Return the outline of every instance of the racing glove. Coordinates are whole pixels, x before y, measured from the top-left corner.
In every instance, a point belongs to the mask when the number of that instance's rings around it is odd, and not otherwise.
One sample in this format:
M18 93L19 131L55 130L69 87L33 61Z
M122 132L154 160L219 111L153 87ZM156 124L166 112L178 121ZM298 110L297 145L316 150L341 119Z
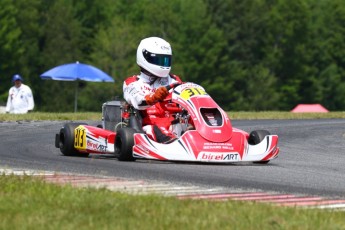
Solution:
M166 87L161 86L163 87L159 87L155 92L155 93L148 95L145 98L146 102L148 105L152 105L158 102L158 101L162 101L164 98L168 96L169 92L166 88Z

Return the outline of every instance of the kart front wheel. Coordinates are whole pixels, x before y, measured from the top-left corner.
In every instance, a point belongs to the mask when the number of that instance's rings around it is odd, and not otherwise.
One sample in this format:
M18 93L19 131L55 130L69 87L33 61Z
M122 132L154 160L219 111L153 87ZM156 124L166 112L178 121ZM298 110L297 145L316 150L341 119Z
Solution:
M60 130L59 134L57 134L56 140L56 144L57 144L62 154L66 156L76 156L87 157L90 155L87 153L81 153L77 151L74 147L74 140L75 136L74 133L74 129L80 125L85 125L85 123L66 123Z
M117 157L119 161L135 161L135 159L133 156L134 136L135 132L136 134L137 132L135 129L131 128L122 128L117 131L115 141L115 154L114 152L115 157Z
M270 135L270 132L266 130L255 130L250 133L248 141L249 144L254 145L258 144L266 137L264 136ZM258 161L252 163L261 164L266 164L270 161L268 160L266 161Z

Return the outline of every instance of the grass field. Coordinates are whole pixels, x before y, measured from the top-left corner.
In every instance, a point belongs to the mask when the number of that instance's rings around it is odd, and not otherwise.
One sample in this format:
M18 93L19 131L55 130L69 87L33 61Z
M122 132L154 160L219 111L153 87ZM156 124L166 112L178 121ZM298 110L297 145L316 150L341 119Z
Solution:
M231 112L232 111L228 112L230 119L327 119L325 118L334 119L345 118L345 112L339 112L317 113L301 113L281 112L277 111L255 112ZM101 120L103 114L95 112L89 112L67 113L53 113L35 112L25 114L0 114L0 121L5 121L28 120Z
M75 188L67 185L61 186L50 184L29 176L10 176L0 175L0 229L146 229L206 229L210 230L217 229L303 229L345 229L345 212L310 209L276 207L276 206L250 202L229 201L221 202L202 200L179 200L175 198L155 195L134 195L112 192L105 189ZM229 112L231 119L312 119L335 118L345 118L345 112L318 114L294 114L286 112ZM59 113L53 114L36 112L22 115L0 114L0 122L23 120L101 120L101 113Z
M74 188L68 185L61 186L50 184L28 176L11 176L0 175L0 229L108 229L205 229L209 230L218 229L256 229L291 229L295 230L302 229L345 229L345 212L326 211L276 207L270 205L258 204L248 202L230 201L220 202L200 200L180 200L176 198L153 195L134 195L112 192L104 189L80 188Z

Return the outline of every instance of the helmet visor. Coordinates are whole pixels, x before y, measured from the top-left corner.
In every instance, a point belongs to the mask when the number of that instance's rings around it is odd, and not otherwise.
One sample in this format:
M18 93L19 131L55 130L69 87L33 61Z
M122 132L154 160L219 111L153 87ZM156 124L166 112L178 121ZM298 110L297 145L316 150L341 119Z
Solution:
M160 54L155 54L150 52L146 50L144 50L143 53L144 58L150 63L156 65L166 67L170 67L171 65L171 63L172 55Z

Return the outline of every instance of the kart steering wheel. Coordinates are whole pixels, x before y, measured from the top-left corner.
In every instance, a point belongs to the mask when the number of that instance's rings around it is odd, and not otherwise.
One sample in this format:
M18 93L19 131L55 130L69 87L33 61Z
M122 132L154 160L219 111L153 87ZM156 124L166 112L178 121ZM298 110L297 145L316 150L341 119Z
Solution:
M171 88L172 89L182 84L183 83L176 82L174 83L173 83L169 85L168 85L164 87L167 89L168 92ZM168 99L166 98L163 100L167 101L171 101L171 97L168 97ZM170 93L169 93L170 95L172 94Z
M169 104L166 104L165 107L165 109L171 113L178 113L182 111L181 107L177 106L178 107L174 106L169 106ZM168 91L171 89L172 89L182 84L183 83L178 82L174 82L176 83L173 83L169 85L165 86ZM171 103L171 96L168 100L167 98L166 101L170 101Z
M166 86L166 88L169 92L169 90L178 86L182 84L183 83L176 82L174 83L173 83L169 85Z

